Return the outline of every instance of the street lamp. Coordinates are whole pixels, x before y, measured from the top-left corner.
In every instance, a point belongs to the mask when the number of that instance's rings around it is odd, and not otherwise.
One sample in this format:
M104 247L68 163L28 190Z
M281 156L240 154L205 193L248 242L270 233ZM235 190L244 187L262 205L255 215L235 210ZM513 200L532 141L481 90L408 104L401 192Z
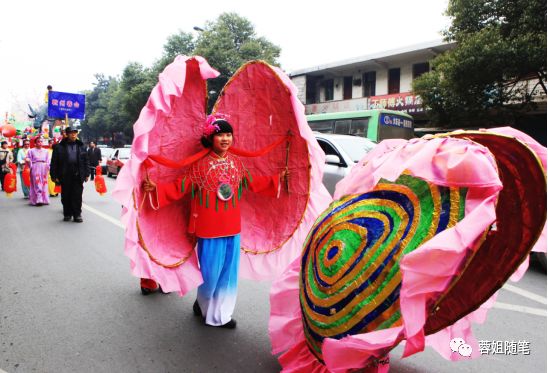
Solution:
M195 31L202 32L205 30L200 27L196 26L193 27L193 28Z

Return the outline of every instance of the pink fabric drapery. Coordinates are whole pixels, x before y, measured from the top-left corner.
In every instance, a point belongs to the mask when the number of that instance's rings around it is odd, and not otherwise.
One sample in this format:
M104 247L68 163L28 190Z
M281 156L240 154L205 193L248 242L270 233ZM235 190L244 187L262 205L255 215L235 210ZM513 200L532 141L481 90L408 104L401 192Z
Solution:
M461 271L462 264L474 250L480 250L485 231L496 219L497 199L502 188L497 162L488 148L472 141L448 137L435 139L388 140L382 142L352 169L351 173L336 186L335 199L346 195L366 193L376 186L381 178L393 181L404 171L438 185L468 187L465 218L451 228L439 233L402 259L400 265L403 280L400 295L400 303L403 325L373 332L348 336L338 340L326 338L323 343L322 352L324 363L319 362L309 350L304 337L299 296L299 285L300 259L296 259L278 280L274 282L271 292L271 315L269 328L274 354L283 353L279 358L285 372L315 371L320 372L342 372L365 367L376 357L382 364L370 365L366 371L382 371L388 368L382 357L402 340L406 339L404 356L421 351L425 344L432 346L443 356L452 360L466 358L450 352L449 341L455 337L464 338L472 347L474 357L479 354L478 345L471 331L471 322L484 322L487 310L494 304L495 294L476 310L436 333L425 337L424 329L427 324L426 306L446 291L458 276L468 276L466 271ZM530 150L520 148L520 156L527 159L533 170L525 177L538 178L543 172L535 168ZM491 280L486 276L487 289L498 289L501 285L495 277ZM537 199L542 193L542 187L538 187L533 195L520 195L519 198ZM460 307L464 310L473 310L474 303ZM508 156L498 149L492 150L502 158ZM519 255L526 256L528 251L521 246ZM542 179L533 181L542 185ZM433 260L441 265L431 265ZM498 256L491 261L500 261ZM546 195L544 178L544 200ZM486 289L483 294L491 294ZM508 159L499 159L504 163Z
M253 174L269 175L278 173L287 165L292 176L289 185L289 193L282 190L281 199L257 199L250 192L242 201L242 251L240 273L243 277L257 279L271 279L278 275L299 252L300 246L316 216L332 199L321 184L324 156L306 122L302 105L296 97L296 89L282 71L258 61L244 65L227 84L216 107L216 112L228 114L235 133L235 150L245 156L274 144L265 156L244 159L246 166ZM176 162L193 155L199 159L203 150L199 142L205 117L206 80L219 75L203 58L178 56L164 71L134 127L134 139L131 158L121 170L113 195L124 206L122 221L126 226L125 254L131 259L132 272L135 276L154 279L167 291L178 291L181 295L198 286L202 281L194 251L194 238L186 233L190 203L187 198L159 210L141 207L143 196L140 189L141 182L146 176L165 183L175 179L185 170L178 167L188 165ZM281 218L274 224L271 213L276 209ZM158 161L177 168L166 167L151 160ZM288 132L291 136L287 142Z

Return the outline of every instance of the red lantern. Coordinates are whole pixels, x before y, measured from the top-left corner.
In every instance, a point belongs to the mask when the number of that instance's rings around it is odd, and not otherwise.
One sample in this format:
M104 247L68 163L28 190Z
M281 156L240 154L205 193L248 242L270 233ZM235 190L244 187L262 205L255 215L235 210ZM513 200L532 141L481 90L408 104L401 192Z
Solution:
M23 182L26 187L30 187L30 169L28 165L25 165L24 170L23 168L22 174Z
M14 126L10 124L7 124L2 127L2 135L5 137L11 138L11 137L15 136L16 132L16 130Z
M12 163L9 166L12 172L5 175L4 180L4 192L5 190L7 197L11 197L12 193L16 191L17 189L16 167L16 165Z
M107 191L106 185L103 176L99 174L95 176L95 188L97 192L101 195L105 194Z
M99 165L95 167L96 175L102 175L102 167L103 166Z

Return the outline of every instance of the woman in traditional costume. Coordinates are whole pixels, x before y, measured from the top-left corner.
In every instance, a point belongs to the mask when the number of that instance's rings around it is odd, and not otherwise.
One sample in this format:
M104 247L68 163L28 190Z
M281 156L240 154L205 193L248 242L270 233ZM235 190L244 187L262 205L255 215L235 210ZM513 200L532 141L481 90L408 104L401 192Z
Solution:
M198 287L197 299L193 307L196 314L203 316L207 325L234 328L236 323L232 316L236 300L240 251L240 233L241 229L240 200L245 189L270 197L278 197L280 189L280 179L286 175L285 169L280 175L268 176L253 175L247 170L239 157L228 152L233 142L233 130L228 121L210 116L206 123L201 141L203 146L211 150L208 154L191 165L186 173L171 183L156 185L152 180L146 179L143 184L145 192L156 193L157 208L161 208L182 198L187 194L191 194L191 208L188 232L197 236L197 252L204 283Z
M29 165L30 169L30 187L29 194L30 204L34 206L40 206L49 204L48 178L50 158L48 150L42 147L42 139L38 136L35 140L35 147L29 150L27 154L26 161Z

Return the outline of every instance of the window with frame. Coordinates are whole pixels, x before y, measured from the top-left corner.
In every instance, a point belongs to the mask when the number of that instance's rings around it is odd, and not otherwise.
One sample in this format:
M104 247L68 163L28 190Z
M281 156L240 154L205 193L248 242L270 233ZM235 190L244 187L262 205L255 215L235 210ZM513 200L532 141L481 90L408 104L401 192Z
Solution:
M421 63L413 64L412 69L413 79L415 79L426 73L430 71L430 67L428 62L423 62L425 63Z
M343 80L343 99L345 100L352 99L352 87L353 77L351 76L345 76Z
M334 81L333 79L329 79L324 81L325 97L325 101L330 101L334 99Z
M371 71L363 73L362 77L363 91L363 97L368 97L375 96L376 76L376 71Z
M353 119L351 125L350 130L350 134L353 135L366 137L367 135L368 126L369 118L364 118L366 119Z
M335 126L334 133L337 134L350 134L350 129L352 121L351 119L346 119L348 120L339 120L335 121Z
M306 84L306 103L308 104L312 104L317 103L316 82L318 82L314 79L310 78L307 77Z
M318 142L322 150L324 151L325 155L336 155L340 157L340 155L336 149L329 143L326 141L322 139L317 139Z
M334 124L332 120L328 120L326 121L321 121L309 122L309 125L312 130L315 131L322 133L333 133L333 124Z
M400 93L400 68L393 68L388 70L388 94Z

